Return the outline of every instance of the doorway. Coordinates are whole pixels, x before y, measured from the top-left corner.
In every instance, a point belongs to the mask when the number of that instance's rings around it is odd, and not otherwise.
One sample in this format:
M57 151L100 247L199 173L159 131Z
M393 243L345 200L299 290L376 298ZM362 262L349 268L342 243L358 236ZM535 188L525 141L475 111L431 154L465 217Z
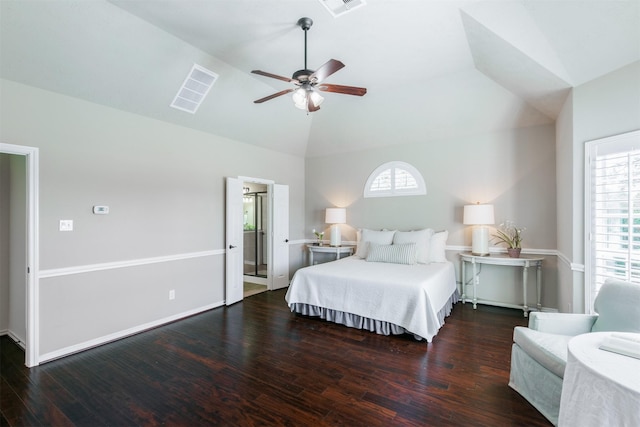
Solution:
M0 278L0 330L5 331L18 345L24 349L26 338L26 290L27 286L26 245L26 160L24 156L0 153L0 251L1 255Z
M268 264L269 254L268 235L269 220L268 189L266 184L247 182L243 182L243 292L245 297L257 294L268 290Z
M244 296L243 287L243 278L250 278L251 282L264 286L263 290L276 290L289 285L289 189L287 185L277 184L269 180L245 177L226 177L225 261L225 305L231 305L242 300ZM267 191L265 207L266 207L265 234L266 241L264 254L266 255L267 277L245 276L243 271L244 265L244 237L243 224L245 211L243 209L243 194L247 191L242 188L247 187L246 183L263 184Z
M37 148L0 143L0 156L2 156L3 170L8 169L8 174L3 175L3 196L2 205L6 207L2 212L1 226L10 228L5 235L8 246L4 246L3 259L6 253L9 258L1 260L9 273L4 275L1 280L7 287L2 294L9 297L0 309L7 313L3 327L25 351L25 363L27 367L37 366L39 309L38 298L38 273L39 267L38 252L38 204L39 160Z

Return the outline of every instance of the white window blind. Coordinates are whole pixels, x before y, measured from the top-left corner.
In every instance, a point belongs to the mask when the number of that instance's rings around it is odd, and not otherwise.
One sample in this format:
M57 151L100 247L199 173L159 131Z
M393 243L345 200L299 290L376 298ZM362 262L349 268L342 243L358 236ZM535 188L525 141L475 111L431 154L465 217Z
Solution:
M369 177L366 183L364 193L364 198L373 197L383 197L413 195L421 195L426 194L426 188L424 180L419 172L412 165L402 162L395 161L383 164L374 170Z
M405 170L400 168L395 168L395 189L414 189L418 188L417 182L414 176L409 172Z
M375 192L386 191L390 191L392 187L391 184L391 169L386 169L379 174L374 180L370 187L369 186L370 191Z
M589 215L588 221L589 231L588 259L590 260L589 276L586 281L586 304L588 310L593 309L593 301L604 281L608 278L613 278L640 283L640 131L592 142L588 145L590 154L590 179L588 203Z

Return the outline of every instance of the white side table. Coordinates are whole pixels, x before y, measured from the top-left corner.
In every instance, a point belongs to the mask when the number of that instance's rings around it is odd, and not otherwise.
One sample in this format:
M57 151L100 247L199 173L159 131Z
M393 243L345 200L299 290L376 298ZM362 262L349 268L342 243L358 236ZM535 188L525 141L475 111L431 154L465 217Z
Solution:
M323 246L308 244L307 246L309 253L309 265L313 265L313 259L314 253L332 253L336 255L336 260L341 258L342 254L352 255L356 246Z
M461 299L464 304L467 300L466 291L466 262L472 265L473 308L476 309L478 302L514 308L518 308L522 309L524 313L524 317L528 317L528 312L530 308L527 304L527 286L528 268L533 266L536 267L536 278L537 300L536 308L541 311L541 296L542 276L541 271L542 267L543 257L528 257L512 258L507 255L501 254L486 256L477 256L470 253L460 253L462 263L461 267L462 295ZM477 268L478 264L518 267L522 267L523 305L517 305L506 303L502 303L486 300L478 300L476 292L477 287L480 283L479 273Z
M640 426L640 359L635 358L599 349L599 346L612 332L596 332L576 336L568 342L567 358L561 396L558 425L567 427L576 426ZM640 339L640 334L628 333L618 333L622 336L627 336L633 339Z

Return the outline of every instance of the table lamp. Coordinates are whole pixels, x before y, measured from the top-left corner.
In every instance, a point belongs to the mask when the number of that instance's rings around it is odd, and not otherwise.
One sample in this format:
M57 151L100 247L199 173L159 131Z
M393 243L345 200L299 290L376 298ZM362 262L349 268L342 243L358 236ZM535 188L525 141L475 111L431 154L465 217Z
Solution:
M341 233L339 224L343 224L346 223L346 208L327 208L325 216L325 223L331 224L330 241L330 246L341 246Z
M487 226L495 223L494 216L494 206L489 204L481 204L480 203L473 205L464 205L463 222L466 225L473 225L472 238L472 254L479 256L489 256L489 230Z

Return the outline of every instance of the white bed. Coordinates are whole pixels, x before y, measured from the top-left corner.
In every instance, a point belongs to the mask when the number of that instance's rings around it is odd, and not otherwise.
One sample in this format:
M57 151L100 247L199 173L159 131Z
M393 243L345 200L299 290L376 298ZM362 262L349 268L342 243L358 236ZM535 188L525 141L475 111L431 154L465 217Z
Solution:
M285 298L292 311L303 315L318 316L326 320L387 335L407 333L413 334L416 339L424 339L430 342L444 324L444 318L450 314L453 304L457 302L458 295L453 264L449 261L439 262L404 264L384 262L371 262L355 255L335 261L302 268L295 273Z

